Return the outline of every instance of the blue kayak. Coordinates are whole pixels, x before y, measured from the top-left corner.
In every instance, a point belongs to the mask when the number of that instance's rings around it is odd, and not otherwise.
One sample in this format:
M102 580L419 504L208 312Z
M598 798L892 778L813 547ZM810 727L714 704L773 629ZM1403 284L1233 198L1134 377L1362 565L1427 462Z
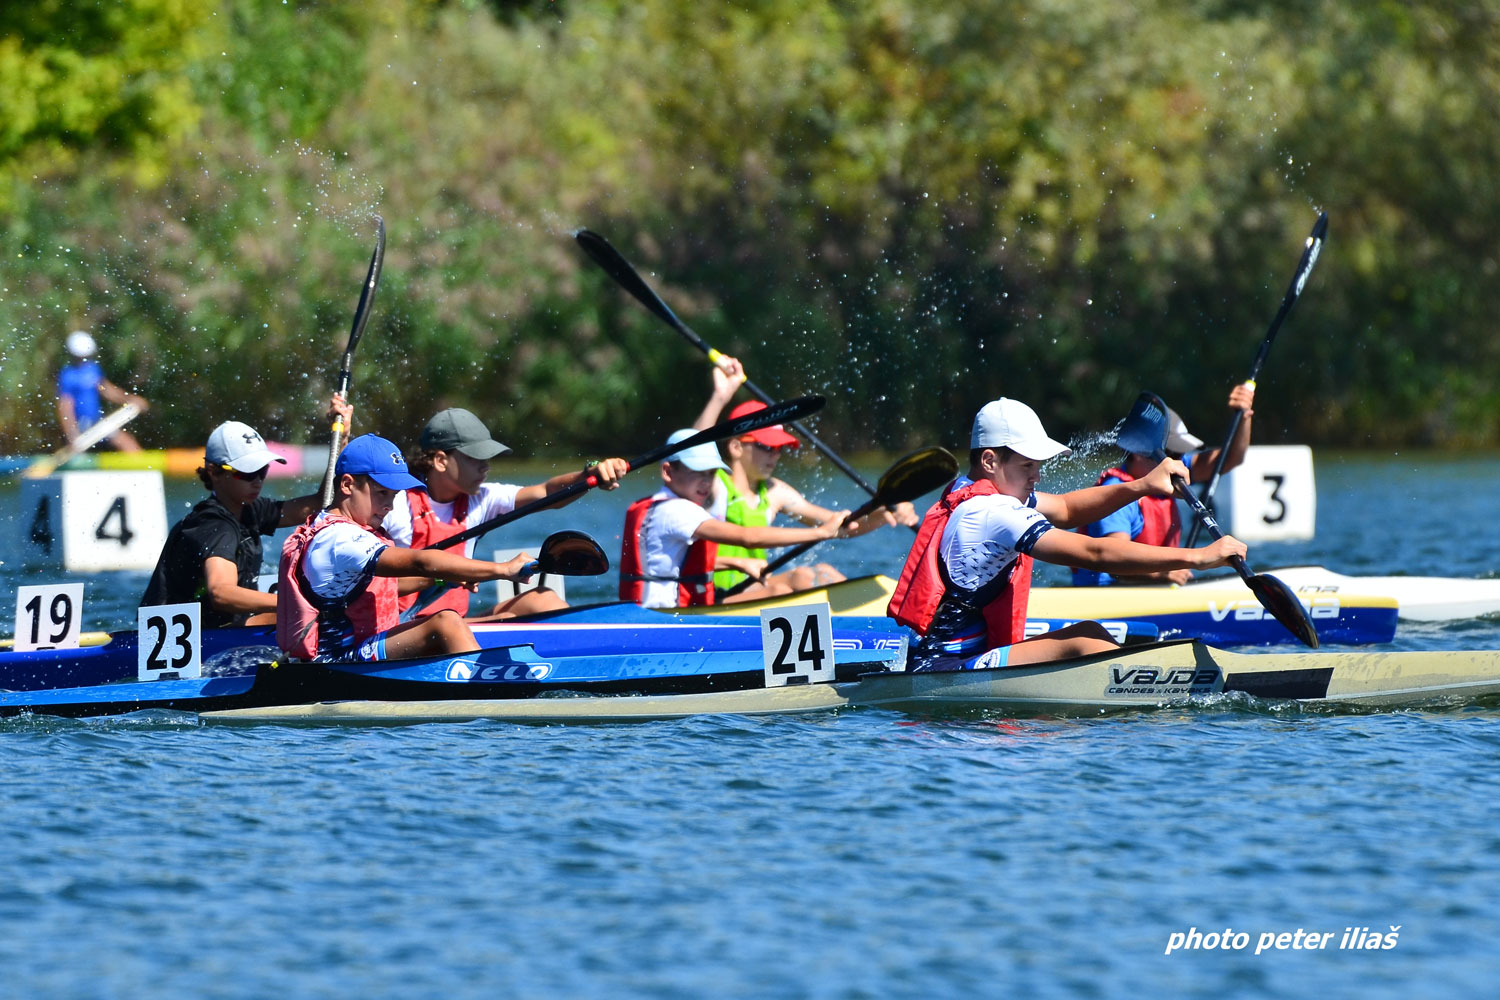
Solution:
M363 664L279 663L270 658L239 657L234 673L190 679L118 682L0 693L0 715L36 714L70 716L113 715L145 710L200 711L310 704L333 701L423 701L537 698L551 696L707 693L761 688L766 682L761 648L623 652L568 655L541 653L533 644L494 646L476 652ZM852 680L864 674L901 666L904 648L834 648L834 680Z
M484 649L527 647L542 659L606 660L658 654L684 654L684 658L663 660L657 672L680 668L693 675L704 671L701 660L728 653L751 653L760 664L762 640L759 618L739 617L681 621L630 605L611 604L589 609L569 609L532 619L473 624L472 630ZM0 691L16 692L110 684L135 679L138 673L137 633L113 632L106 643L74 649L0 652ZM204 674L235 674L279 658L272 626L204 630L201 641ZM909 633L888 618L833 618L833 644L836 650L894 651L904 649Z

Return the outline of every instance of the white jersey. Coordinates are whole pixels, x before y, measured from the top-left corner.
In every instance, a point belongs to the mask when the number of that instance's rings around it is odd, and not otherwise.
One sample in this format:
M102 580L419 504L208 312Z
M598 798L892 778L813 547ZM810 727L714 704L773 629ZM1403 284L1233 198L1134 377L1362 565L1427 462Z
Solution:
M345 597L371 574L375 562L389 544L370 531L352 523L336 523L317 531L306 548L301 567L302 573L314 593L325 600L336 601ZM328 514L324 510L314 523L320 523Z
M942 534L939 552L950 579L959 588L972 591L990 582L1014 562L1019 554L1029 554L1037 539L1053 526L1036 508L1036 496L1034 492L1024 502L1003 494L989 494L972 497L954 510ZM969 478L960 476L953 489L961 489L973 483Z
M713 516L707 510L690 500L681 497L665 487L652 496L653 503L643 521L640 533L640 547L643 575L650 577L667 577L672 579L646 581L642 605L648 608L676 607L678 603L678 584L675 579L680 574L695 532L700 525Z
M516 485L483 483L478 494L469 498L469 507L463 526L469 528L488 520L511 512L516 506L516 497L522 487ZM382 528L391 539L402 547L410 547L412 539L412 517L407 491L397 493L392 509L383 521ZM453 524L454 502L441 503L428 498L435 516L441 523ZM472 559L476 539L471 539L464 543L462 554Z

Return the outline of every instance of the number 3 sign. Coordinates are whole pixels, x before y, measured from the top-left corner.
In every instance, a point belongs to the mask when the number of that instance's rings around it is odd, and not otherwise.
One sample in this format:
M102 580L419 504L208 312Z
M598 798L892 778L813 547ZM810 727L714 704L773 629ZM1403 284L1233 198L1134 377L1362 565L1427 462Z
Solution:
M201 676L200 619L200 605L195 602L170 605L142 607L138 609L138 679L142 681L197 678Z

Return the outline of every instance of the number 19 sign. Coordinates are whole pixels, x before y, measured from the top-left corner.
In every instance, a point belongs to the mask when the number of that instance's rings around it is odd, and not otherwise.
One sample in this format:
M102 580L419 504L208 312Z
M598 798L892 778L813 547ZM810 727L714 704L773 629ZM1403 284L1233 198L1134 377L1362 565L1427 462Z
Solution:
M84 583L70 583L19 587L17 593L16 618L14 646L15 651L47 649L70 649L79 647Z
M766 687L772 687L834 680L835 670L830 607L826 603L764 609L761 613L761 623Z
M142 607L138 609L138 681L197 678L201 676L200 605L194 602L180 604Z

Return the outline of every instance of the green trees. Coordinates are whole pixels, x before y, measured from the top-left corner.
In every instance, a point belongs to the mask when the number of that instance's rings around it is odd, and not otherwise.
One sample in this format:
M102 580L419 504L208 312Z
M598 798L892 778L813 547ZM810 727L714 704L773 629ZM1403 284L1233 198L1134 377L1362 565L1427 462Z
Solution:
M743 356L762 385L834 397L821 428L848 448L958 442L976 405L1003 392L1031 400L1058 429L1111 426L1142 387L1158 390L1195 425L1212 426L1268 322L1317 208L1332 217L1330 245L1264 379L1257 421L1265 437L1343 443L1495 443L1500 433L1492 398L1500 357L1485 329L1493 299L1497 81L1500 4L1143 3L763 2L729 7L662 0L299 6L256 0L220 5L138 0L78 29L1 13L0 76L22 65L116 64L120 109L98 100L89 128L0 119L0 169L10 182L0 241L8 249L1 299L0 446L17 451L43 445L60 333L87 324L102 332L111 376L163 401L142 434L158 443L197 441L204 427L233 414L283 438L309 434L358 291L373 210L385 215L391 234L383 289L354 381L362 425L409 440L436 405L474 405L523 450L589 449L647 440L691 418L708 383L701 362L590 268L567 237L584 224L612 238L711 342ZM78 87L33 82L36 107L60 107Z

